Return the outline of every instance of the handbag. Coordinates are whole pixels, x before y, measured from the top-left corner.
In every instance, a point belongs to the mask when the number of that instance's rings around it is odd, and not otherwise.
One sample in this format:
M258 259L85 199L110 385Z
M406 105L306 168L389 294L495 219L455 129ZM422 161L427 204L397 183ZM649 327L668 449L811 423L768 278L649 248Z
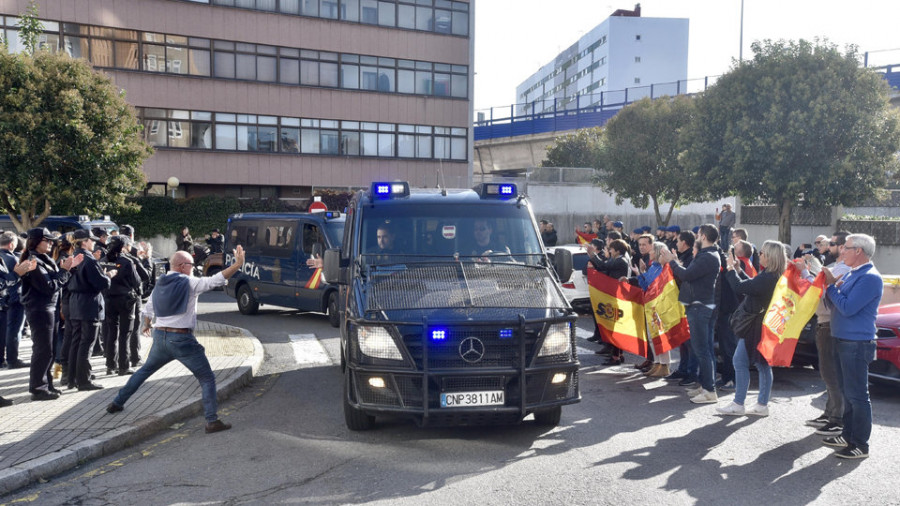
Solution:
M762 315L766 308L755 313L747 309L749 299L745 299L733 312L729 318L729 323L733 331L737 337L745 340L753 337L753 333L757 330L757 321L761 321Z

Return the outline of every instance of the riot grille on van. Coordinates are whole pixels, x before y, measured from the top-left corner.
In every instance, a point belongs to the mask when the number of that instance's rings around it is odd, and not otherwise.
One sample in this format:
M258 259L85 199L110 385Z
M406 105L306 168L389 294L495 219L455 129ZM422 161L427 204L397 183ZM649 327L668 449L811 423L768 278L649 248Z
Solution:
M545 269L516 264L451 262L442 264L393 266L387 269L380 268L371 270L367 290L367 311L450 308L566 308L566 303L549 272Z

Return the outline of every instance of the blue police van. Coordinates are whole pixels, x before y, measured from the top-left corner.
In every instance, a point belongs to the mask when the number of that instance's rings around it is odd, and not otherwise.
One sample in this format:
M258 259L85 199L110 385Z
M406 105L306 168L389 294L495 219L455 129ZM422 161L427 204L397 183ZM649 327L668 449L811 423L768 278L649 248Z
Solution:
M326 313L332 326L339 327L337 286L325 283L321 268L308 264L308 260L322 257L324 250L340 247L344 231L345 217L338 212L327 211L310 213L243 213L230 216L225 236L225 266L234 263L232 251L240 244L245 251L246 257L242 269L229 279L224 291L230 296L236 298L239 311L246 315L256 314L260 305L266 304L306 311Z
M91 230L94 228L102 228L108 232L119 229L118 225L111 220L109 216L103 216L97 219L92 219L86 215L75 215L71 216L48 216L37 226L46 228L52 232L59 232L63 234L80 229ZM9 215L4 214L0 216L0 229L5 230L16 230Z
M562 406L580 401L574 326L577 317L561 291L559 279L568 279L572 270L571 254L563 250L551 261L545 251L530 204L513 184L485 183L471 190L413 190L404 182L373 183L370 190L357 193L348 205L342 246L325 251L324 266L326 281L340 286L342 395L345 423L350 430L371 429L377 416L406 416L423 425L456 425L516 423L532 413L537 424L556 425L560 419Z

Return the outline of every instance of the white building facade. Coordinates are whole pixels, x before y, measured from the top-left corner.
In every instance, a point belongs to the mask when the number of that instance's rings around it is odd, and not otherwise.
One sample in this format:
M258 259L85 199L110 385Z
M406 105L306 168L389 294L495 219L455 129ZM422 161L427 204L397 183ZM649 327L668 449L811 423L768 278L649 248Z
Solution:
M517 115L539 114L562 110L569 110L596 105L613 106L630 102L648 96L671 95L685 93L685 83L687 79L689 20L682 18L642 18L639 5L632 11L617 11L519 85L516 90Z

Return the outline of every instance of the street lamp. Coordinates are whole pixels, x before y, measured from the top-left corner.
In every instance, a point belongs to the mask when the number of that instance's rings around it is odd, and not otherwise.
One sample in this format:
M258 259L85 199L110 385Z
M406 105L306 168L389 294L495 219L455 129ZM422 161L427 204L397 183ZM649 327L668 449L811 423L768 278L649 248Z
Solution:
M743 48L743 40L744 18L744 0L741 0L741 5L740 28L740 38L739 45L740 43L739 52L739 61L741 64L743 60L742 56Z
M173 176L168 178L167 182L167 186L171 191L171 195L174 200L175 197L175 192L178 187L180 183L179 179Z

